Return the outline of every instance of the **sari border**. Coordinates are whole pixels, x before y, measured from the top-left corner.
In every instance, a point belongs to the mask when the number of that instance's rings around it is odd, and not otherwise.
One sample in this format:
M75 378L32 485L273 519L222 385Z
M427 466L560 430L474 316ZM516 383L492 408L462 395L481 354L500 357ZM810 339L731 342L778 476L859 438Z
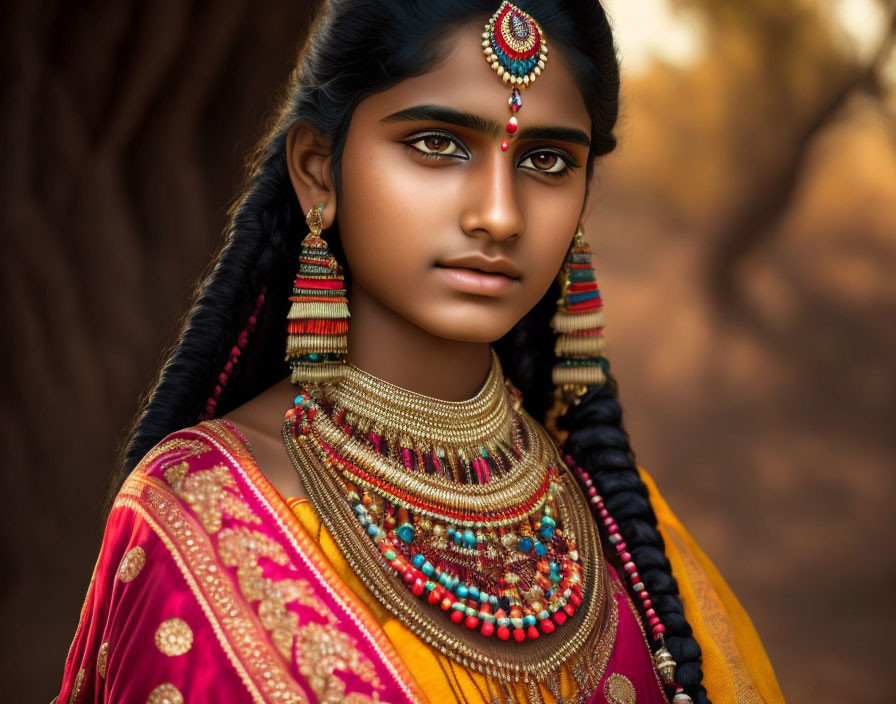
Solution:
M226 421L216 419L179 431L203 437L217 449L238 474L242 475L248 488L278 526L300 558L335 604L353 622L375 653L379 656L399 688L411 702L426 701L415 679L397 653L380 625L375 621L366 608L343 582L317 546L300 525L284 499L261 471L237 428Z
M208 555L217 555L204 529L198 528L194 518L164 486L145 476L132 476L126 483L114 504L116 508L121 507L129 509L145 521L165 547L185 580L188 587L211 627L222 649L252 698L253 702L264 704L278 699L275 692L273 698L266 697L258 688L246 664L228 639L226 631L231 630L222 620L187 563L189 559L184 554L183 545L176 544L177 538L168 534L174 532L169 528L163 527L162 523L168 523L165 517L158 514L164 507L152 507L153 499L158 505L160 497L146 494L153 491L158 494L177 511L177 520L188 522L192 531L191 539L199 538L203 544L200 549ZM223 586L235 604L242 600L235 597L235 588L222 573L215 557L211 559L217 574L215 582ZM294 701L307 703L308 699L301 690L293 690ZM243 613L241 617L254 625L254 619ZM288 682L293 678L281 667L282 672ZM138 491L131 491L127 484L139 485ZM238 638L234 637L233 640L238 650Z

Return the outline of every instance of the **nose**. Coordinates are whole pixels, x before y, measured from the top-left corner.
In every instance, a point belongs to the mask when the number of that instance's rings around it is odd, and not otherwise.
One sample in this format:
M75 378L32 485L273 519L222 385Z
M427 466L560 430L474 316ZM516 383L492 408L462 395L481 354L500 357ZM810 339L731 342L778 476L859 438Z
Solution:
M461 217L460 225L466 234L476 237L486 237L495 241L501 242L522 236L525 228L525 220L520 206L514 168L506 152L501 152L496 149L495 154L484 157L476 167L471 170L466 202Z

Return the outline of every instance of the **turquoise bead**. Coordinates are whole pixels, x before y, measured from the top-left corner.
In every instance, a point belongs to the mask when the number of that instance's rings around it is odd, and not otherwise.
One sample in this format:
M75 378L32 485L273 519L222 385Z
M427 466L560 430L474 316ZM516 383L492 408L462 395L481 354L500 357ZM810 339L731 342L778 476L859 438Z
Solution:
M411 543L414 538L414 531L413 527L409 524L405 523L400 526L396 531L396 535L402 540L407 543Z
M433 575L435 571L434 567L429 561L425 561L421 568L422 572L428 577Z
M478 599L480 598L479 593L479 589L474 586L470 586L468 590L469 596L469 598L474 599Z
M497 617L496 622L498 626L508 626L510 623L510 619L505 617L503 618L498 618Z
M464 542L468 548L473 548L476 546L477 542L476 537L472 530L466 529L463 534Z
M523 621L526 626L531 626L536 624L536 620L535 616L531 614L527 614L524 618Z
M463 584L459 584L456 589L455 593L457 597L462 599L466 599L468 595L468 588Z
M425 561L425 557L423 554L419 553L414 556L412 562L415 567L419 569L422 567Z
M532 550L533 546L533 540L527 536L520 539L517 544L517 549L524 553L528 553Z
M544 544L540 542L535 542L534 549L535 553L538 557L542 557L546 555L547 550Z
M523 619L519 618L511 618L510 621L514 628L522 628L523 626Z

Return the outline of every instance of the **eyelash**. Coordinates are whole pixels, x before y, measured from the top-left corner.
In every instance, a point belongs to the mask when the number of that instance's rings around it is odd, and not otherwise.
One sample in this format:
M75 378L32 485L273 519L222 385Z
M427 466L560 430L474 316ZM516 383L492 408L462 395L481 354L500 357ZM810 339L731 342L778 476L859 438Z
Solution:
M425 132L413 136L402 142L414 154L428 159L439 160L450 158L463 158L457 156L426 152L412 145L428 137L439 137L448 140L463 149L459 141L448 133L440 132ZM558 179L566 177L573 169L578 168L579 164L568 155L560 151L548 149L541 149L528 152L523 159L523 161L536 155L543 154L550 154L562 159L566 166L559 172L549 172L527 167L527 170L534 172L552 179Z

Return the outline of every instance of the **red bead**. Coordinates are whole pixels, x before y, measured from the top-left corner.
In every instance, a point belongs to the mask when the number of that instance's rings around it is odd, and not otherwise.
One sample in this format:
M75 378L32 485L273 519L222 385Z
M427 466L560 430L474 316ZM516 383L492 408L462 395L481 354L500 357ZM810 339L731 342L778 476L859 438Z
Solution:
M633 585L636 584L641 581L640 577L637 571L634 572L630 574L630 579Z
M475 616L471 615L466 617L464 624L468 629L475 630L479 623L479 619Z
M507 151L509 147L509 142L506 140L502 140L501 145L501 150L503 151Z
M413 582L411 586L412 593L416 596L421 596L424 590L424 583L418 579Z
M626 572L631 573L635 571L636 567L634 563L630 561L628 562L624 563L623 568Z
M576 607L580 605L582 601L582 597L574 591L570 595L569 600Z
M430 592L427 598L429 604L433 605L440 601L440 596L437 590L434 590Z
M666 628L663 624L659 624L655 626L654 626L652 630L653 630L654 634L658 635L666 632Z
M515 117L511 117L506 126L506 130L508 134L512 134L516 133L518 128L517 121Z
M540 622L541 631L547 634L552 632L555 630L555 626L553 622L549 619L545 619Z
M411 584L416 578L416 575L410 570L405 570L402 575L404 580L407 584Z
M644 607L648 609L652 607L652 601L649 599L644 599L643 602Z
M497 630L497 634L499 639L503 640L507 640L510 635L509 629L505 626L500 626Z
M445 597L441 602L441 606L442 610L447 611L451 608L454 602L450 597Z
M559 609L553 616L553 620L559 625L563 625L567 619L567 616L565 612Z
M651 619L655 617L656 613L654 609L650 608L645 612L645 614L646 618Z
M518 629L514 629L513 634L514 638L517 642L521 642L525 639L526 635L524 630L520 628L516 628Z
M529 626L526 632L526 636L530 639L537 639L540 634L537 628L533 625Z
M460 623L464 618L464 613L456 609L451 611L450 616L451 621L455 623Z
M574 615L575 611L575 607L571 604L567 603L563 608L563 611L565 611L567 615L571 617Z
M653 627L659 624L660 624L660 619L656 616L649 618L648 625L652 627Z
M620 551L620 559L624 562L628 562L632 561L632 557L630 553L626 551L622 551L621 553Z
M495 629L494 624L488 621L483 621L480 631L484 636L489 637L494 633Z

